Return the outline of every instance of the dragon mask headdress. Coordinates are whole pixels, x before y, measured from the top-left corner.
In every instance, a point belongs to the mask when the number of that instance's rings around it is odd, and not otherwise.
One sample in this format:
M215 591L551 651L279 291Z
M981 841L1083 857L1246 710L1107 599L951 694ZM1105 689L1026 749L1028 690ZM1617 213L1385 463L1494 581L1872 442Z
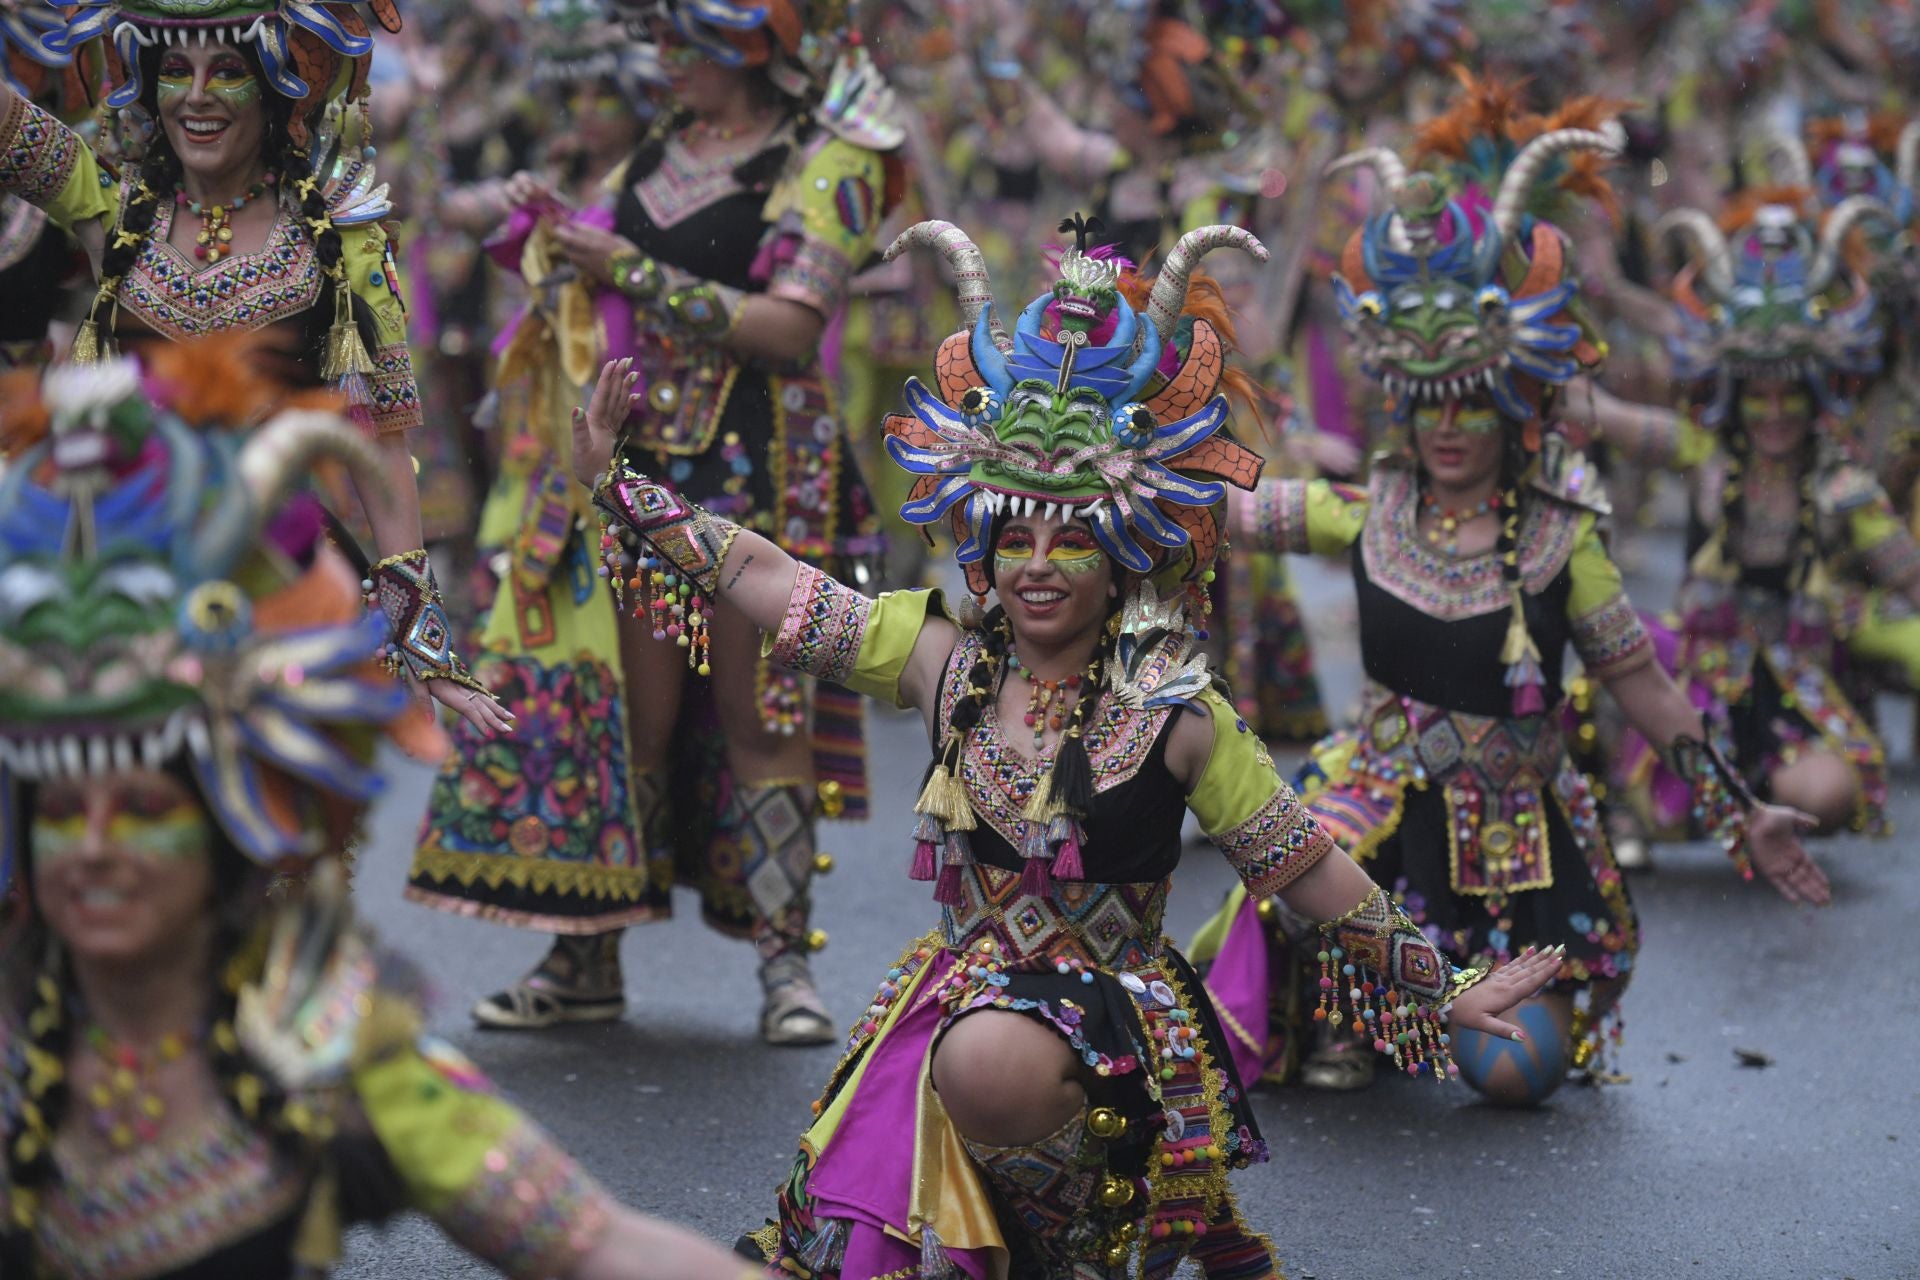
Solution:
M364 484L380 484L380 467L356 428L331 408L287 408L258 426L249 425L280 391L260 384L223 339L156 347L144 365L118 360L10 376L0 384L0 424L17 453L0 471L0 811L13 809L20 784L186 762L214 817L240 850L265 866L285 866L341 848L383 782L372 758L378 739L389 734L414 754L432 758L442 745L434 722L376 662L387 624L361 605L358 577L324 539L317 507L289 496L320 460L338 459ZM11 876L14 849L0 857L0 894ZM0 812L0 841L12 841L19 824Z
M1672 288L1682 328L1673 343L1676 376L1684 382L1713 383L1700 420L1710 427L1725 421L1735 380L1751 376L1804 380L1825 408L1835 405L1835 375L1870 374L1879 368L1882 331L1871 286L1863 274L1846 263L1845 246L1849 232L1869 218L1894 222L1894 211L1875 195L1848 195L1820 217L1805 186L1750 191L1732 200L1722 221L1697 208L1673 209L1656 224L1656 235L1678 231L1691 242L1693 260L1677 274Z
M904 232L888 251L889 259L915 244L939 250L952 268L967 329L946 338L937 352L933 388L910 378L904 395L911 414L888 417L886 448L895 461L917 477L901 515L916 526L950 520L970 590L986 594L990 523L1001 513L1084 518L1107 555L1128 572L1145 575L1167 571L1190 583L1211 567L1220 537L1213 510L1230 484L1249 489L1259 476L1260 458L1224 433L1229 407L1218 389L1225 368L1223 340L1210 322L1192 320L1184 357L1168 378L1161 375L1167 344L1174 336L1198 259L1213 248L1235 247L1264 261L1268 253L1249 232L1221 225L1189 232L1169 255L1142 310L1137 311L1120 289L1121 263L1071 248L1062 256L1057 283L1023 308L1010 335L1003 330L982 254L962 230L947 222L922 222Z
M1618 153L1625 134L1611 118L1586 128L1563 125L1560 118L1512 117L1510 91L1488 95L1470 78L1464 106L1422 132L1423 149L1448 162L1445 171L1411 170L1398 154L1373 146L1334 160L1329 171L1369 165L1383 183L1390 206L1374 215L1349 239L1332 282L1339 313L1354 342L1361 369L1384 385L1400 418L1417 406L1483 395L1515 426L1537 422L1541 387L1562 385L1601 356L1580 315L1568 244L1562 233L1532 210L1536 194L1549 183L1576 191L1606 188L1587 167L1567 161L1570 152ZM1501 113L1496 121L1480 119L1490 107Z
M373 45L370 28L360 11L364 7L384 30L396 34L402 26L396 0L365 0L364 4L335 0L84 0L73 6L64 27L43 37L44 46L54 54L71 54L92 40L103 39L109 52L109 72L113 87L105 102L116 109L134 106L144 90L139 53L150 46L222 43L249 46L258 57L268 83L279 95L308 104L290 121L290 131L300 143L325 106L336 99L359 99L365 92Z

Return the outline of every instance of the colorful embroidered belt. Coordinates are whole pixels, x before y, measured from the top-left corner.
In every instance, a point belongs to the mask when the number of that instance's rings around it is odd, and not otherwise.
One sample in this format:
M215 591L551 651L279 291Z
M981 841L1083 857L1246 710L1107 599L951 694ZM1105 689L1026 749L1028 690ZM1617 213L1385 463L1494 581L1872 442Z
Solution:
M1364 749L1354 765L1358 771L1440 788L1447 808L1451 883L1457 894L1486 895L1549 887L1552 881L1544 797L1569 764L1557 718L1546 716L1511 718L1482 716L1435 707L1368 682L1362 704L1373 708L1361 721Z
M942 936L947 946L966 951L984 938L993 938L1012 968L1050 966L1059 960L1077 960L1107 968L1134 969L1151 963L1162 951L1162 923L1170 881L1131 886L1055 880L1052 894L1042 897L1019 894L1020 873L980 864L963 867L960 904L942 909Z

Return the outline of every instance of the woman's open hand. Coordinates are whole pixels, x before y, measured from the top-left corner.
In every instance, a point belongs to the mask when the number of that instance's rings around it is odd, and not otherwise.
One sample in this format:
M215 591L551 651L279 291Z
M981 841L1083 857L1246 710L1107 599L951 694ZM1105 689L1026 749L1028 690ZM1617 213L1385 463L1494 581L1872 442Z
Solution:
M1804 902L1819 906L1830 905L1831 895L1828 879L1801 842L1801 834L1816 829L1817 821L1809 815L1786 806L1762 803L1751 811L1748 818L1749 859L1754 868L1789 902Z
M1564 955L1564 946L1542 951L1530 948L1512 961L1500 966L1452 1002L1449 1025L1456 1030L1475 1030L1503 1039L1524 1039L1524 1033L1505 1018L1515 1007L1536 995L1557 975Z
M640 376L632 371L632 357L604 363L589 404L583 409L577 407L572 414L572 468L575 478L590 489L595 487L611 462L621 429L638 397L633 390Z

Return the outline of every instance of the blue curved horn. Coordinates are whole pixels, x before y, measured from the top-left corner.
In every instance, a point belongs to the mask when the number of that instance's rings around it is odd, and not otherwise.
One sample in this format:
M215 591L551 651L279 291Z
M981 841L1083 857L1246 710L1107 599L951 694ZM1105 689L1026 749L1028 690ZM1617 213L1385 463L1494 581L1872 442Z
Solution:
M1143 338L1141 352L1129 368L1129 382L1126 390L1117 400L1123 402L1134 400L1155 375L1162 355L1162 341L1152 318L1142 318L1141 323Z
M994 303L988 302L981 310L975 325L970 345L972 357L976 366L987 383L1002 398L1011 390L1013 383L1008 367L1007 356L994 341L992 330Z

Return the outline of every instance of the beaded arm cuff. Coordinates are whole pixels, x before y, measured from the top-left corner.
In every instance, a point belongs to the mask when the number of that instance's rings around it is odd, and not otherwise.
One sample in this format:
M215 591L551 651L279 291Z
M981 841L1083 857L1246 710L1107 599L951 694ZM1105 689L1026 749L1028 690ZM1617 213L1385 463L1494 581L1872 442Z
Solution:
M767 652L772 663L835 683L844 683L852 673L863 644L873 601L809 565L801 563L782 623Z
M386 558L373 565L362 585L369 608L378 608L387 618L391 638L385 657L389 670L397 677L404 670L419 682L442 678L476 692L487 693L486 687L474 678L452 648L450 626L426 551L419 549Z
M727 552L740 527L683 499L680 495L616 460L595 491L595 501L603 510L646 542L656 553L703 594L714 595Z
M1437 1077L1455 1074L1447 1035L1442 1029L1443 1006L1486 976L1478 970L1456 970L1413 920L1376 885L1356 908L1321 926L1319 1005L1314 1014L1315 1021L1350 1019L1354 1034L1373 1037L1373 1047L1410 1075L1431 1074Z
M1692 814L1699 826L1717 839L1733 861L1743 878L1753 879L1753 872L1747 854L1747 812L1759 803L1738 771L1733 768L1720 746L1711 736L1704 740L1683 735L1672 742L1666 752L1668 767L1691 786L1693 794Z

